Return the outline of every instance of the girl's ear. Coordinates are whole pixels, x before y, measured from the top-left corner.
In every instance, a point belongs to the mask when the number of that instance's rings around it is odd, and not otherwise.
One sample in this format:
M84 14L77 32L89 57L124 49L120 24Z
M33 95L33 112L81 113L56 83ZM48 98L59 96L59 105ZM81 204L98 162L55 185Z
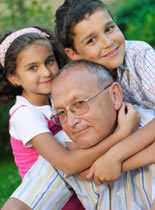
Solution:
M81 56L79 56L79 55L76 51L71 48L64 48L64 50L66 54L70 60L75 60L73 61L78 60L82 59L81 58Z
M122 104L123 100L123 93L122 88L119 83L115 82L114 82L111 87L109 91L110 91L110 95L115 108L115 110L119 110Z
M14 74L9 74L7 78L7 79L12 85L16 86L20 86L19 80L18 79L16 75Z

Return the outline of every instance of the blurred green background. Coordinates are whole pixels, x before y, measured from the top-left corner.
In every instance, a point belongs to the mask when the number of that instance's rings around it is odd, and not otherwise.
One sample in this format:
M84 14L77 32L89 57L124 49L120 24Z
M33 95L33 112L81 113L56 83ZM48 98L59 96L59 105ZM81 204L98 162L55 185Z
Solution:
M155 48L155 26L154 28L155 20L155 0L105 0L114 17L117 22L124 33L127 39L138 40L143 40L149 43ZM44 1L40 0L29 0L25 1L21 0L0 0L0 34L26 26L36 25L41 26L47 28L51 30L54 25L54 14L56 7L64 0L48 0ZM16 187L20 182L16 168L14 164L10 149L8 131L8 111L11 104L6 105L0 105L0 207L1 207L10 194Z

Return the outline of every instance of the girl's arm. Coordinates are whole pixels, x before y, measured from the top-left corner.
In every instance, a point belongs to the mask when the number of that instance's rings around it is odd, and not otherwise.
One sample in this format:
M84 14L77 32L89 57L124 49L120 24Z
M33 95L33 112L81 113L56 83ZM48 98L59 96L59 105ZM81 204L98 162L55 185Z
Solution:
M121 131L117 131L107 138L99 143L99 144L89 149L68 150L63 146L57 142L55 138L49 133L47 133L41 134L32 139L32 143L33 147L47 160L52 164L52 166L58 169L62 170L67 174L69 175L74 174L80 172L89 167L93 164L94 161L109 149L115 144L119 142L123 137L124 134L121 133Z

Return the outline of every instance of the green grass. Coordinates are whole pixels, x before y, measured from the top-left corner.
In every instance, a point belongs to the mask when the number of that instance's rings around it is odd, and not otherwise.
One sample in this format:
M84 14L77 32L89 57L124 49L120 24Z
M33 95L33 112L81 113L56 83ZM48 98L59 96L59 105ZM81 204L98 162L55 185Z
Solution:
M20 181L16 167L13 161L11 160L2 160L4 161L0 161L0 209L4 203L9 197L11 194L16 188L19 185Z

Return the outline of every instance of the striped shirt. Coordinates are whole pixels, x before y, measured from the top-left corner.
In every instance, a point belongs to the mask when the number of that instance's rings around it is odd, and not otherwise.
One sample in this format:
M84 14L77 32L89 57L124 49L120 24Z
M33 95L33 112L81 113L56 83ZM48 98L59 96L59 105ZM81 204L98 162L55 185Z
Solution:
M146 107L147 108L155 109L155 50L148 44L142 41L126 41L125 53L125 57L124 64L118 68L118 80L121 84L124 90L125 100L133 104L135 104Z

